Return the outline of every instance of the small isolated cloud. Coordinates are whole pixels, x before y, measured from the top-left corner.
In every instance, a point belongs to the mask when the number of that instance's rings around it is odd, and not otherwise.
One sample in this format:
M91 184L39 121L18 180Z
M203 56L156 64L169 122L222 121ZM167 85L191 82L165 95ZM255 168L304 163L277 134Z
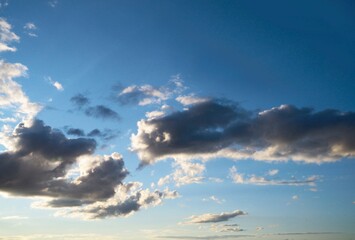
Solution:
M150 85L143 85L141 86L133 85L125 88L116 96L116 100L122 105L137 104L141 106L145 106L145 105L161 103L162 101L167 100L170 94L169 90L165 88L156 88Z
M0 3L0 8L4 8L8 6L9 4L10 3L6 0L1 0Z
M296 201L299 200L299 196L297 195L293 195L292 198L292 200Z
M277 169L272 169L274 170L269 170L268 173L269 176L274 176L278 174L279 170Z
M232 212L225 212L218 214L213 214L209 213L201 215L194 215L188 218L188 221L184 223L190 224L209 223L223 222L236 217L238 216L247 215L247 213L243 211L239 210L236 210Z
M244 174L239 173L238 174L237 169L234 165L233 167L229 169L230 173L230 176L234 183L239 184L247 184L263 186L264 185L277 185L298 186L315 186L317 181L320 177L315 175L309 177L305 179L299 180L295 179L285 180L269 179L265 177L261 177L253 175L249 177L245 177Z
M89 107L85 110L85 114L88 116L96 118L107 119L115 120L117 121L121 120L121 119L118 113L106 106L102 105L95 105L97 106Z
M76 108L80 109L84 107L85 106L89 105L90 101L88 97L83 94L80 94L80 93L76 95L72 97L71 97L70 101L74 104Z
M220 199L213 195L207 198L203 198L202 201L212 201L216 203L221 204L225 202L225 199Z
M57 81L54 81L50 76L46 76L48 77L45 77L46 82L47 81L54 87L59 91L63 91L64 89L62 85L62 84Z
M33 22L29 22L25 24L23 28L24 28L26 34L30 36L31 37L37 37L37 34L35 33L38 28L37 27Z
M12 43L13 42L18 42L20 39L18 35L11 31L12 27L4 18L0 18L0 52L8 51L13 52L15 52L17 49L8 45Z
M184 111L178 111L155 119L143 119L138 122L138 132L131 137L131 149L137 153L141 161L140 166L147 165L166 158L183 159L208 159L222 157L234 159L243 159L250 158L262 161L286 161L290 160L309 163L320 163L337 161L343 158L355 156L355 112L342 112L338 110L328 109L318 112L310 108L300 108L290 105L284 105L257 113L245 109L234 103L223 100L213 99L193 105ZM165 141L159 141L164 135L170 138Z
M256 226L256 231L261 231L265 228L263 227L259 227L261 226L257 227Z
M50 0L48 3L49 6L53 8L55 8L58 4L58 0Z

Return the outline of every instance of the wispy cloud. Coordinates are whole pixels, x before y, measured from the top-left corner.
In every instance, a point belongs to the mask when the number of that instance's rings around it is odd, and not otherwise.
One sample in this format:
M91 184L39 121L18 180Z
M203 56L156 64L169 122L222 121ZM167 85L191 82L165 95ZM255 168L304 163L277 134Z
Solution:
M58 0L50 0L49 2L48 0L48 5L53 8L55 8L58 4L59 3Z
M0 218L0 220L16 220L14 221L20 220L24 220L29 218L27 216L23 216L13 215L11 216L5 216Z
M212 201L216 203L221 204L225 202L225 199L220 199L213 195L207 198L203 198L202 201Z
M237 172L237 168L234 166L230 168L230 176L235 184L240 184L263 185L278 185L299 186L315 186L317 181L319 178L319 176L314 175L302 180L293 179L287 180L269 179L265 177L263 177L252 175L250 177L246 177L242 174Z
M8 45L9 44L13 42L17 42L21 39L13 32L12 31L12 27L4 18L0 18L0 52L8 51L13 52L17 51L16 50L16 48Z
M184 223L191 224L210 223L222 222L227 221L238 216L247 215L247 213L243 211L239 210L236 210L232 212L225 212L218 214L213 214L209 213L201 215L194 215L188 218L188 219L189 220Z
M50 76L46 76L45 79L48 83L49 83L59 91L64 91L64 86L63 88L62 84L57 81L53 80Z
M31 37L37 37L39 36L35 33L38 29L36 25L32 22L29 22L25 24L23 28L24 28L26 34L30 36Z

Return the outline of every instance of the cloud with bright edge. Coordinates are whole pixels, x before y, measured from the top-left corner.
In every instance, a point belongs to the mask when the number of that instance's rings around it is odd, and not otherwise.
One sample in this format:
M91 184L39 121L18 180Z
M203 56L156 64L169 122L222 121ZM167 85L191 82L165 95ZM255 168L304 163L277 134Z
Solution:
M137 122L138 129L137 133L131 135L131 150L137 153L141 161L140 166L151 164L166 158L183 159L207 159L223 157L234 159L245 159L250 158L262 161L286 161L290 160L311 163L333 162L345 158L355 156L355 113L329 109L317 112L310 108L300 108L290 105L284 105L256 113L245 109L235 103L218 99L212 99L204 102L195 104L183 111L178 111L153 119L143 119Z
M4 18L0 18L0 52L8 51L13 52L15 52L17 49L8 45L9 44L12 42L18 42L20 39L18 35L11 31L12 27Z
M248 215L247 214L247 213L243 211L239 210L234 210L236 211L228 212L223 212L219 214L213 214L209 213L200 215L194 215L188 218L188 220L184 223L188 224L192 224L211 223L222 222L227 221L238 216Z

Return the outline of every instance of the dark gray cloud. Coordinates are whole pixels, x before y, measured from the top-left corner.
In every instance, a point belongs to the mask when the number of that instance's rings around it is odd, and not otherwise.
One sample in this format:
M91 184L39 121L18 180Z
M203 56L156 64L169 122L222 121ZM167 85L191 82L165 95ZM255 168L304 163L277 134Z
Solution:
M17 126L12 134L4 136L2 140L9 146L13 146L11 150L0 153L0 191L15 196L46 196L47 200L35 203L34 207L69 209L69 212L87 218L102 218L128 215L140 209L160 204L164 198L175 198L179 194L167 190L151 192L147 189L143 190L140 183L124 183L123 181L129 173L125 166L121 155L117 153L102 156L93 154L96 147L96 140L87 138L68 139L60 130L45 125L43 121L36 119L31 122L22 123Z
M85 109L85 113L86 115L91 117L105 119L109 119L118 121L121 119L118 113L108 107L107 107L103 105L99 105L92 107L87 107L89 108Z
M90 101L88 97L82 94L78 94L74 96L69 100L76 106L76 107L80 109L88 105L89 105Z
M195 158L227 157L236 159L251 158L262 160L290 160L316 162L332 161L355 155L355 113L329 109L317 112L310 108L300 108L290 105L284 105L255 114L242 108L236 104L221 100L211 100L191 106L188 110L173 113L163 117L147 120L138 121L138 133L131 138L132 149L137 152L142 161L141 165L149 164L166 157Z
M85 136L85 132L81 129L77 128L70 128L66 130L66 132L68 135L79 136Z
M26 126L22 123L17 126L13 134L7 140L14 143L15 150L11 151L7 151L0 154L0 189L16 195L43 195L52 194L47 188L53 183L54 179L62 177L66 174L67 168L75 162L77 157L88 154L92 154L96 147L96 140L84 138L72 139L67 139L62 132L45 125L42 120L34 120L31 126Z

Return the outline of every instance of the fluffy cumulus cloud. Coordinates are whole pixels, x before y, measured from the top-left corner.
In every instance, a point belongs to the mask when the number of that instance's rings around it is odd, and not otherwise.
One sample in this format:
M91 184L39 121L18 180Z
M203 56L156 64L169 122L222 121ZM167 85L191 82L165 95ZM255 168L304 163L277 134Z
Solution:
M225 212L218 214L213 214L209 213L201 215L194 215L188 218L188 220L186 223L190 224L209 223L214 223L227 221L238 216L247 215L247 213L243 211L239 210L234 210L236 211L229 212Z
M265 177L253 175L247 177L243 174L237 172L237 169L234 165L230 170L230 176L234 183L238 184L242 184L261 185L259 186L268 185L277 185L298 186L312 186L312 187L316 186L316 182L319 180L319 176L313 175L304 179L291 179L287 180L283 179L271 179L267 177Z
M15 33L11 31L12 27L4 18L0 18L0 52L8 51L12 52L16 52L16 48L8 45L12 42L18 42L20 38Z
M153 192L146 190L138 189L131 196L119 189L129 189L130 185L123 182L129 172L124 166L124 162L121 155L117 153L101 156L93 156L96 146L96 141L88 138L67 139L62 132L45 125L42 120L34 120L19 124L13 131L6 136L6 146L8 150L0 153L0 191L9 195L18 196L45 197L45 201L34 203L35 207L65 208L68 213L76 215L84 213L83 217L96 218L101 218L109 216L121 216L133 213L143 207L160 204L163 198L172 198L177 197L177 193L166 190L162 192L157 191ZM129 205L133 200L137 202L136 206ZM113 205L119 210L111 210ZM122 198L117 198L118 194Z
M179 111L157 118L138 121L138 133L131 135L131 149L136 152L141 160L141 166L153 163L161 159L171 157L177 159L190 159L197 158L206 159L218 157L225 157L235 159L252 158L258 160L290 160L319 163L335 161L345 157L351 157L355 155L355 113L328 109L317 112L309 108L300 108L290 105L284 105L257 113L244 109L237 104L222 100L208 100L194 105L183 111Z

